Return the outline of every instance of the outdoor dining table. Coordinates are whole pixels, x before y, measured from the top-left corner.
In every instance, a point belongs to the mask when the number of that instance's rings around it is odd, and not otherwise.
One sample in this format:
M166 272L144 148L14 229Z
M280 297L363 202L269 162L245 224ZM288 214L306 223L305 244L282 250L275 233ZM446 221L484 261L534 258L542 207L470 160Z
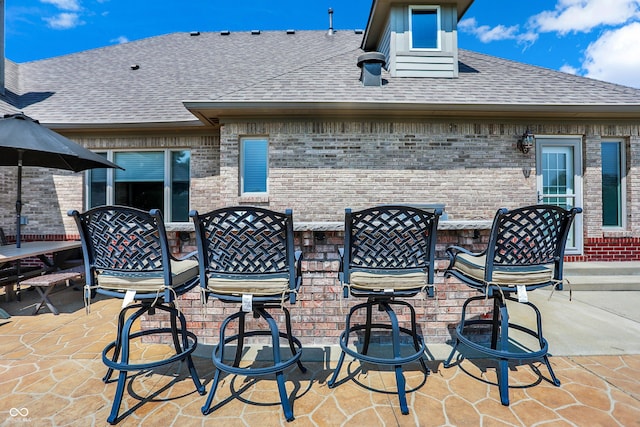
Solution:
M32 241L22 243L20 249L13 245L8 245L0 246L0 263L15 262L19 262L27 258L38 257L45 265L45 270L52 270L57 267L53 261L49 259L46 255L81 248L81 241ZM19 299L20 285L20 277L16 278L16 290Z

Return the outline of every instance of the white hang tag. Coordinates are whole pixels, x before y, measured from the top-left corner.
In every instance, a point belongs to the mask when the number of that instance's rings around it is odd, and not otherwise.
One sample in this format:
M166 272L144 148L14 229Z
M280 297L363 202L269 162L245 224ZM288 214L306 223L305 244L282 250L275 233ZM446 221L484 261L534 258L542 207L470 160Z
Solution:
M127 291L126 291L122 304L122 308L124 308L128 305L134 300L136 292L135 290L129 290Z
M250 294L243 294L242 297L242 311L245 312L252 312L252 295Z
M520 303L524 303L528 302L528 297L526 287L525 285L517 285L517 290L518 300Z

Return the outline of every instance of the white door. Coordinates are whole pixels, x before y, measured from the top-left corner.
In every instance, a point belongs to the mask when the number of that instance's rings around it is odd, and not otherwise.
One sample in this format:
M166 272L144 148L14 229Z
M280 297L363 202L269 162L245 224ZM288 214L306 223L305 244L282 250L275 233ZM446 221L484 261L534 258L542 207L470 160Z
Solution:
M581 137L562 138L552 137L547 138L536 136L536 160L537 180L538 202L540 203L560 206L566 209L582 205L582 166ZM581 254L583 245L582 215L577 215L566 245L566 254Z

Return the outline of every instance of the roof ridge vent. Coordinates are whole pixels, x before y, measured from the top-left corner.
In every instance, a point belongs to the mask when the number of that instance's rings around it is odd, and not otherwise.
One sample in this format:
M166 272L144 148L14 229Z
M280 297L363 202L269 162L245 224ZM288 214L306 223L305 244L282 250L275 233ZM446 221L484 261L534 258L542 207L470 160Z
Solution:
M289 35L295 34L296 30L295 32L295 29L288 29L287 31L286 29L286 34L291 34Z
M251 34L254 35L260 35L261 31L259 30L251 30Z
M190 34L190 36L198 36L200 35L200 31L191 31Z
M366 52L358 57L357 64L361 69L361 73L360 80L364 86L382 86L382 68L386 63L386 59L384 54L379 52Z
M230 35L230 31L228 30L222 30L220 33L220 35L226 36Z

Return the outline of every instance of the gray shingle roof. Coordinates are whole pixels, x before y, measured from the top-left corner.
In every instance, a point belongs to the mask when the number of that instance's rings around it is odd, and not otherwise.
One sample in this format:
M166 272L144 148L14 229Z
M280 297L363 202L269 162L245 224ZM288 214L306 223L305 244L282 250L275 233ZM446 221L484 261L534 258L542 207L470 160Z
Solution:
M529 106L623 106L640 111L640 90L580 77L465 50L459 51L460 73L458 79L394 78L383 72L385 83L382 87L363 87L359 81L360 70L356 64L363 35L350 31L338 31L331 37L324 31L301 31L291 34L281 31L268 31L255 36L247 32L227 35L211 32L193 36L188 33L175 33L43 60L19 64L7 61L7 94L0 99L0 112L21 111L47 124L98 125L137 123L168 123L193 122L197 119L184 107L182 100L195 100L231 103L266 102L388 103L393 104L480 106L487 105L517 106L525 109ZM130 69L135 63L140 69Z

